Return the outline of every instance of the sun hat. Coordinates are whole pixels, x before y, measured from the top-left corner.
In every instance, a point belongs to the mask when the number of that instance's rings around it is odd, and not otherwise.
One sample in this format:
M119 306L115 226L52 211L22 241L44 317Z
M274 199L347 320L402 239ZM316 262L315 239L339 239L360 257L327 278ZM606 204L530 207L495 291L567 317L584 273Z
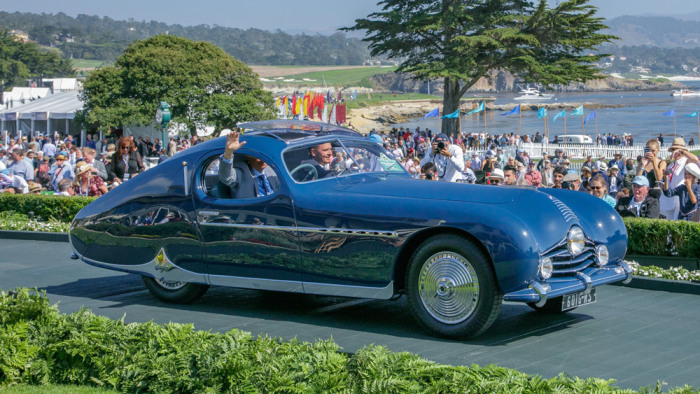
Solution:
M669 149L669 153L676 149L687 150L686 144L683 138L681 137L678 137L674 138L673 143Z
M64 155L63 154L59 154L54 158L57 160L64 160L66 159Z
M614 164L610 167L608 168L611 170L619 170L619 167L615 164Z
M581 172L585 172L584 171L591 173L592 172L590 168L588 166L584 166L581 168Z
M44 190L44 189L39 183L33 182L29 181L31 182L28 182L28 189L30 193L40 192Z
M503 179L505 178L503 170L497 168L493 170L488 177L488 178L492 178Z
M603 163L602 162L599 166L599 171L607 171L608 167L607 168L607 164Z
M685 167L685 171L688 172L697 178L700 178L700 167L695 163L687 163Z
M644 176L639 175L634 178L632 183L641 186L649 186L649 182L647 178Z
M92 166L93 165L88 164L84 161L80 161L76 163L76 175L80 175L86 172L91 170Z

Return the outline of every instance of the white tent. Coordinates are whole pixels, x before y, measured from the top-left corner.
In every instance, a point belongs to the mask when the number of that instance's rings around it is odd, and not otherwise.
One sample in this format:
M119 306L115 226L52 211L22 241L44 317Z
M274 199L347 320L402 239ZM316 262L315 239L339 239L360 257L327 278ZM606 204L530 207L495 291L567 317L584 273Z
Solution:
M51 93L51 89L46 87L13 87L12 91L5 91L3 94L1 103L5 109L9 109L32 102L32 101L43 98Z
M83 108L83 103L79 100L77 91L70 92L58 92L54 94L50 94L41 99L35 100L23 105L16 106L0 111L0 131L5 132L15 136L44 133L56 131L65 135L69 134L78 135L73 123L76 112Z

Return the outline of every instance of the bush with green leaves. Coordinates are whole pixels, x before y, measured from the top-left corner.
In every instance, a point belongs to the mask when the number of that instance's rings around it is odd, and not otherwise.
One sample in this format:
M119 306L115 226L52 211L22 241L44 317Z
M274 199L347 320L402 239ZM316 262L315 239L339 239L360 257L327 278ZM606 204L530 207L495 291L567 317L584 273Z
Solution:
M496 366L453 366L441 365L407 353L393 353L380 346L368 346L351 355L340 352L339 346L330 340L307 343L296 340L286 341L277 338L263 337L253 338L247 333L235 329L225 333L196 331L192 325L183 324L127 323L97 316L84 309L69 315L61 314L42 291L18 289L13 292L0 292L0 386L18 385L67 384L94 386L132 392L379 392L383 393L466 392L594 392L599 393L620 392L612 380L571 378L564 374L547 379ZM690 386L671 391L682 393L696 392Z
M73 196L36 195L34 194L18 194L0 193L0 212L7 211L12 211L29 216L32 211L35 218L39 218L45 221L52 219L66 223L70 223L81 209L96 199L95 197Z
M624 222L628 232L628 254L633 254L657 256L673 256L693 258L700 256L700 223L684 221L672 221L661 219L631 218L625 218Z
M30 231L49 232L68 232L70 227L69 223L62 222L52 219L45 221L30 220L30 218L26 215L17 213L13 211L0 211L0 230Z

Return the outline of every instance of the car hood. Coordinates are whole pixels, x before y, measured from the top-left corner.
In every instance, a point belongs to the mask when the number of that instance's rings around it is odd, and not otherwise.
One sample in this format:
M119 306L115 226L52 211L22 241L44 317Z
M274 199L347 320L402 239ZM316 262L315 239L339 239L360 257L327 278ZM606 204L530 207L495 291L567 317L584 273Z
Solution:
M400 198L412 198L419 199L467 202L489 204L502 204L515 201L523 193L528 189L517 187L510 188L470 184L420 180L406 177L376 175L378 176L353 176L339 179L335 190L339 192Z

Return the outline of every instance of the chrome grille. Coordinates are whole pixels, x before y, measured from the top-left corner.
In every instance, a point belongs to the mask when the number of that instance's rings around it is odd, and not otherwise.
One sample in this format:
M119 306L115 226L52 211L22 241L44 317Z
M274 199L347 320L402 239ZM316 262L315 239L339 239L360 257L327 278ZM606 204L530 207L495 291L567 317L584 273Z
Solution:
M571 256L566 246L566 240L565 240L542 256L551 258L553 268L553 275L568 275L583 270L595 262L595 244L587 240L583 251L576 257Z

